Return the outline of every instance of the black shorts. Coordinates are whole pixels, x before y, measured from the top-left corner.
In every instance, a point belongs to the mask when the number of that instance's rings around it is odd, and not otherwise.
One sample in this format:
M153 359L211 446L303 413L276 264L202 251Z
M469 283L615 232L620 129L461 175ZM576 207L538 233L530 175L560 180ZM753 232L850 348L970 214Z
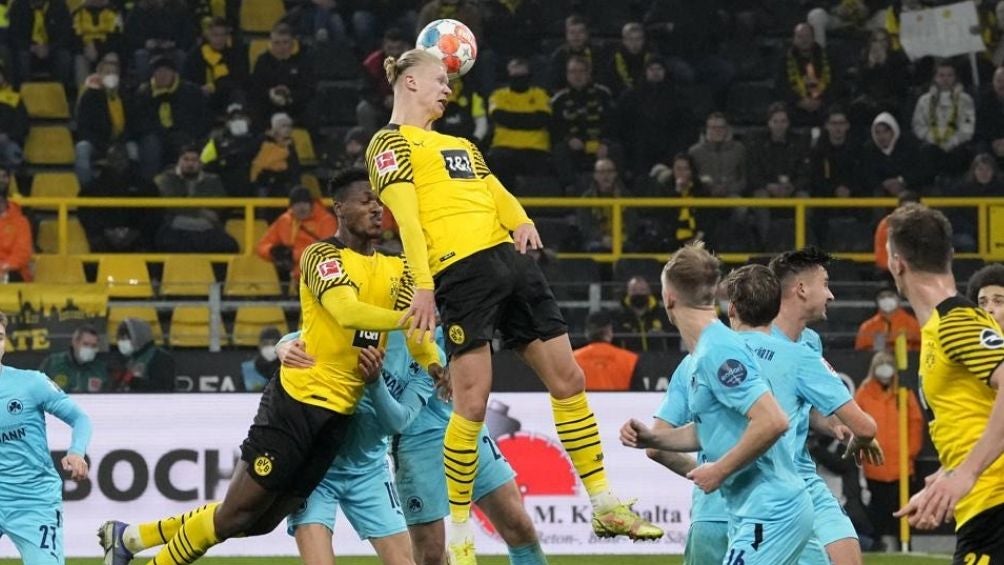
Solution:
M504 243L467 257L448 267L436 277L435 298L443 324L448 356L453 356L492 340L496 329L501 331L506 347L514 347L526 344L538 339L545 341L567 333L568 329L554 296L540 268L529 256L519 254L512 243Z
M1004 503L984 511L972 518L956 532L957 538L957 544L953 559L953 565L1004 565L1004 505Z
M303 403L289 396L280 382L280 376L269 381L263 391L257 414L241 447L242 459L248 464L250 476L269 492L287 493L305 499L321 481L341 447L351 416L342 414L320 407Z

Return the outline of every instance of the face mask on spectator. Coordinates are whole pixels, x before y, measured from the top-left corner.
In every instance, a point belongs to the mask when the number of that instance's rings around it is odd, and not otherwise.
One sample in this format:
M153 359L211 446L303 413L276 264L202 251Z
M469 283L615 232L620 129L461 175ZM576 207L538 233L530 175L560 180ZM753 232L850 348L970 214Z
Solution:
M117 341L117 347L120 353L125 356L129 356L134 352L134 348L131 340L127 339L121 339Z
M510 81L511 89L518 92L523 92L529 89L530 83L530 75L517 75L511 77Z
M117 88L119 84L119 75L115 74L109 74L101 76L101 81L103 85L106 89L113 90Z
M875 378L882 384L886 384L890 382L895 373L894 367L890 364L884 363L875 367L874 374Z
M629 298L629 302L632 307L637 308L643 308L649 306L649 296L645 295L631 295Z
M884 313L888 314L894 312L898 308L899 302L895 297L884 297L877 300L878 308Z
M276 360L277 356L276 349L275 345L263 345L259 350L261 356L264 360L268 362L272 362Z
M244 119L231 120L233 121L228 122L227 126L231 134L235 136L242 136L248 133L249 127L248 121Z
M92 361L96 358L97 353L97 349L93 347L81 347L77 352L77 358L80 363L88 363Z

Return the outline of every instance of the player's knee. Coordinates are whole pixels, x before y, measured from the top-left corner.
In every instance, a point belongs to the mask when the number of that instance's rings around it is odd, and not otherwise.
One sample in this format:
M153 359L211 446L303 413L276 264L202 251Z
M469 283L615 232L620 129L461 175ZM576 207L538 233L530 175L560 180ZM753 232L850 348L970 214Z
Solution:
M584 374L578 364L573 361L563 366L558 373L558 378L550 381L549 386L549 391L552 396L558 399L566 399L585 391L585 379Z
M517 547L532 544L537 542L537 533L530 518L525 511L521 511L511 513L509 518L502 524L498 525L497 529L499 534L508 546L513 547Z

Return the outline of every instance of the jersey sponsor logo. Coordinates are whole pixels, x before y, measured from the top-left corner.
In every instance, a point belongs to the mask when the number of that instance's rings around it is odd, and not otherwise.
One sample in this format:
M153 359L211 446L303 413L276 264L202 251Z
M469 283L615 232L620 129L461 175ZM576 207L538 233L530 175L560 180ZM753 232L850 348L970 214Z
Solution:
M273 466L272 459L265 455L257 457L254 461L253 466L255 474L262 477L268 476L272 472Z
M980 337L980 341L984 348L989 349L999 349L1004 346L1004 339L994 330L990 328L984 328L981 333Z
M352 346L357 348L378 347L381 335L380 331L357 330L353 339Z
M717 374L718 379L725 387L733 387L737 386L746 380L748 372L745 366L740 361L732 359L727 359L719 368Z
M457 345L463 344L466 338L465 333L462 327L457 324L452 324L448 329L447 335L452 342Z
M317 266L318 274L321 280L329 280L337 277L342 274L342 268L338 260L332 259L321 263Z
M7 404L7 410L9 414L14 415L19 415L23 410L23 403L18 399L11 399Z
M381 175L398 170L398 164L394 150L388 150L381 153L375 157L375 163L378 175Z
M441 151L444 161L445 167L450 177L456 179L474 179L475 177L469 154L466 150L449 149Z
M4 443L16 441L24 439L26 437L27 433L25 428L21 427L16 429L7 431L0 433L0 443Z

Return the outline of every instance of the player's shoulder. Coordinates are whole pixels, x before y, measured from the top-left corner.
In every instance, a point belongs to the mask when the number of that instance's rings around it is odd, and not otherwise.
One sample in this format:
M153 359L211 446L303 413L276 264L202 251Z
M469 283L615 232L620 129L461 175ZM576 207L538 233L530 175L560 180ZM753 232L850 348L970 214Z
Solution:
M304 250L304 256L318 256L323 258L342 259L342 251L346 246L339 240L333 237L327 239L314 242L307 246Z
M12 367L7 365L3 365L2 372L5 378L11 382L15 382L20 387L26 390L34 391L39 390L44 390L51 387L57 390L62 390L48 376L40 371L28 369L23 369Z
M397 124L390 124L378 130L372 137L369 145L370 149L380 146L385 146L391 144L402 144L406 145L411 142L405 131L400 128Z
M955 322L961 322L968 323L975 322L992 323L993 319L987 312L979 307L968 299L960 295L956 295L941 302L936 307L940 324L943 327Z

